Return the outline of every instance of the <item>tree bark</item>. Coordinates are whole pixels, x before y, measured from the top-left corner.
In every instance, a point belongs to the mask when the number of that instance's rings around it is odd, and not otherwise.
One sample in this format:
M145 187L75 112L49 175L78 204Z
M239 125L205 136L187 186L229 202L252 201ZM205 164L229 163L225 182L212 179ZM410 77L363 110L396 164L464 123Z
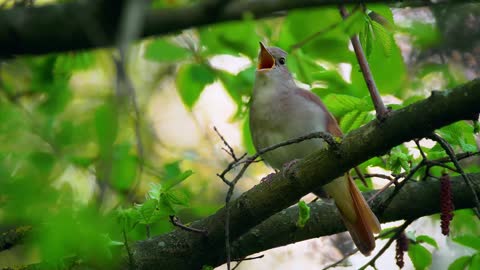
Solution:
M238 238L274 214L296 203L301 197L341 175L350 169L375 156L384 154L393 147L406 141L427 136L436 129L460 120L469 119L477 119L480 111L480 80L475 80L451 90L433 92L429 98L393 112L382 122L375 120L346 135L338 146L315 152L295 164L290 170L294 172L294 179L286 179L281 172L272 176L271 181L260 183L230 203L230 234L232 240ZM224 255L224 225L226 209L222 208L209 217L192 223L192 227L208 231L208 237L180 230L176 230L149 240L138 242L134 247L134 258L138 269L152 269L160 267L166 269L199 269L204 265L219 265ZM381 216L384 221L390 216L394 219L409 217L409 213L403 212L399 214L390 212ZM424 207L419 204L415 207Z

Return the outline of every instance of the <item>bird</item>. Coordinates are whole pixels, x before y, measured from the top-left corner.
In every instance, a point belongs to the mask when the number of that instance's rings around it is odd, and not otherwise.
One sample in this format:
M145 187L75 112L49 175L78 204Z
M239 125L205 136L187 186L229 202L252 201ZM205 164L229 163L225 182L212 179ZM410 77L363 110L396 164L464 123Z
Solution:
M257 151L276 144L314 132L327 132L334 136L342 136L342 132L336 120L318 96L309 91L298 86L287 66L287 53L278 47L267 47L260 41L260 48L249 112L249 124L253 143ZM333 199L348 230L354 243L362 254L368 256L375 247L375 241L374 234L380 233L381 227L379 221L368 205L349 173L347 173L323 186L323 190ZM323 140L315 139L285 146L265 153L261 155L262 159L273 168L279 170L285 165L293 161L301 159L314 151L322 149L328 146Z

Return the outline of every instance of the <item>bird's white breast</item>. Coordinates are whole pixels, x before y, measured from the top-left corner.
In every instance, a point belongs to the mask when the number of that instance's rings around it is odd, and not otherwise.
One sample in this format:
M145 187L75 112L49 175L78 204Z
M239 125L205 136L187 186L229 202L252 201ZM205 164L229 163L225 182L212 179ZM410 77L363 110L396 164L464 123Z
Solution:
M326 131L326 116L324 111L319 105L295 93L296 85L280 84L276 84L267 79L263 80L257 77L251 109L250 129L251 127L252 138L257 150L294 138L317 131ZM312 152L320 149L325 146L322 140L318 139L311 140L279 148L262 156L267 163L276 168L280 168L284 164L294 159L300 159ZM251 114L255 114L254 118Z

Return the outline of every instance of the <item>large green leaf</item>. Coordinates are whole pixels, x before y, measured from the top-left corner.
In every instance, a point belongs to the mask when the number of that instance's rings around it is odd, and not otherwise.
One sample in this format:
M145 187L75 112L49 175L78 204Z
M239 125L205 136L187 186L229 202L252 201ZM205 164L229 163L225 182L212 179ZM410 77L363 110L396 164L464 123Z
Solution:
M431 254L426 248L419 244L411 244L410 246L409 244L408 254L416 270L422 270L427 268L432 262L432 256Z
M193 106L198 99L205 86L214 82L215 76L212 70L208 66L200 64L184 64L178 72L176 81L177 89L183 102L187 107L188 109L192 109Z

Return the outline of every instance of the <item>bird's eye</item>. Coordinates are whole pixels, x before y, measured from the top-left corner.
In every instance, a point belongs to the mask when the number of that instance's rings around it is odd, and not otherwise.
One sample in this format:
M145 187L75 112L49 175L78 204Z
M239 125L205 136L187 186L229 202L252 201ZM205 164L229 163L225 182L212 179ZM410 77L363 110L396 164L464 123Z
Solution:
M282 57L282 58L279 59L279 63L282 65L284 65L286 63L286 59Z

